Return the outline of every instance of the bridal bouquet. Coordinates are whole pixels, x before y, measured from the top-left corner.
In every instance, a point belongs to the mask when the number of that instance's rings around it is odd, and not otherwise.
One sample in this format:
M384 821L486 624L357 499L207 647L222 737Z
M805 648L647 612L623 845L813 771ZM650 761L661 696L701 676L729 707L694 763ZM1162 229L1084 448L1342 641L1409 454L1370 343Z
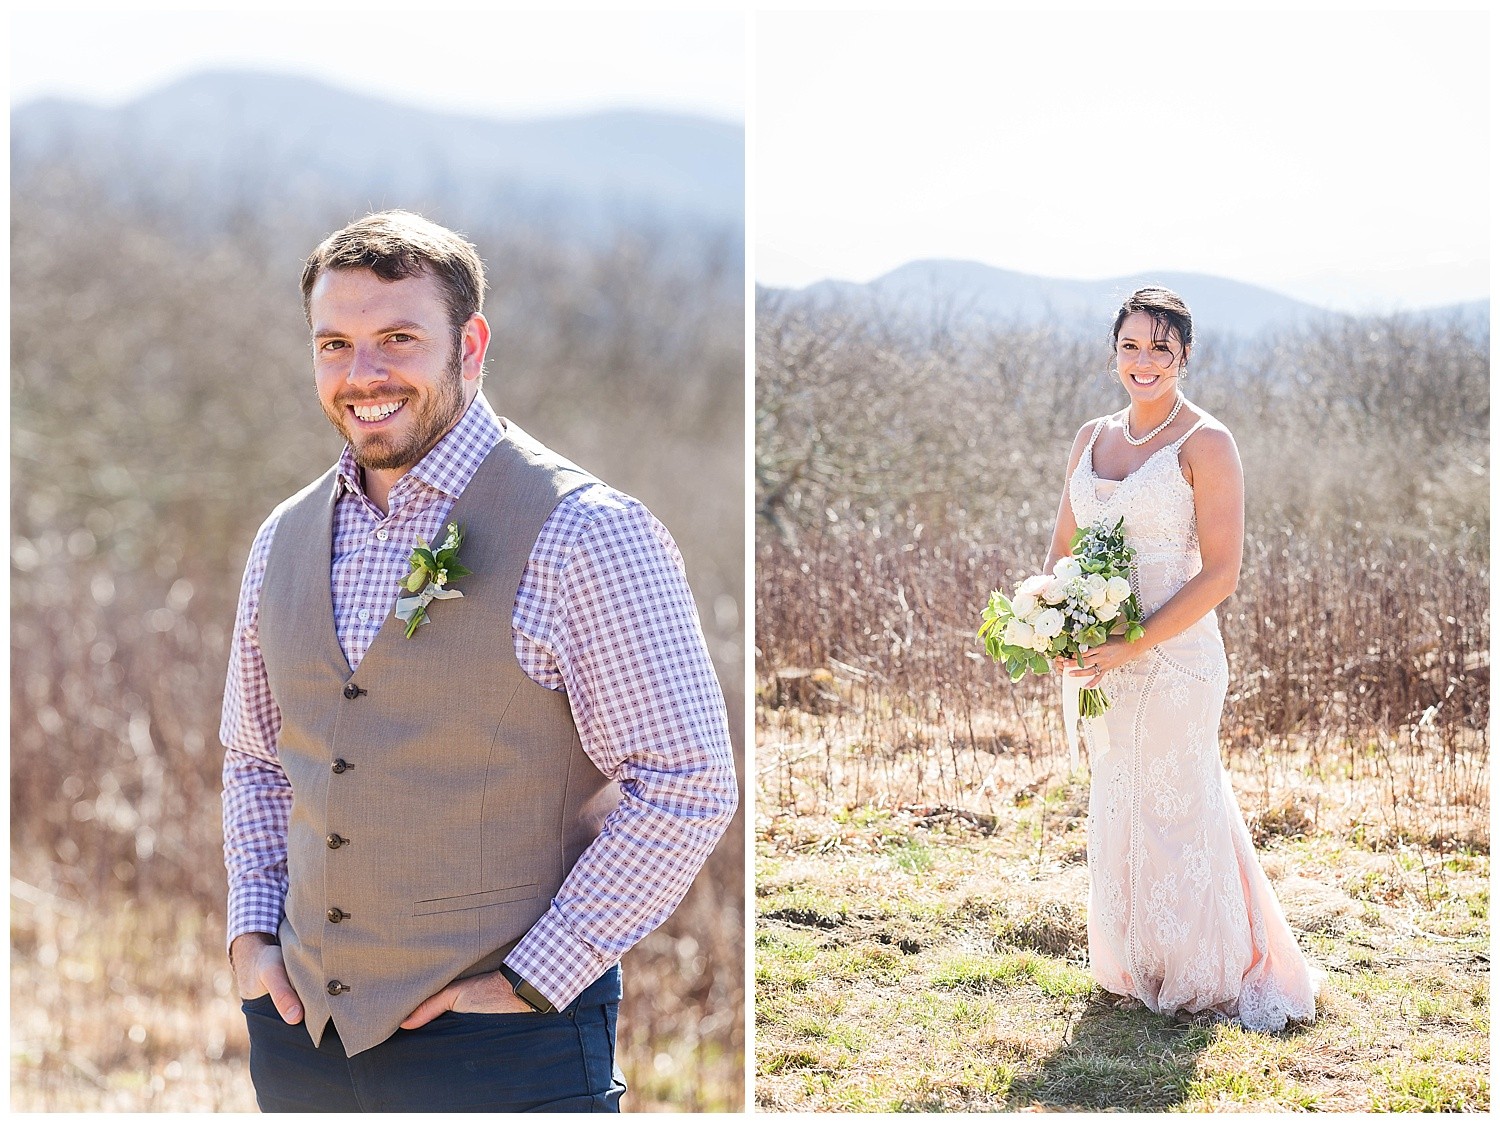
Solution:
M1023 580L1010 600L997 590L991 593L978 634L992 660L1003 661L1014 683L1027 673L1048 674L1052 658L1079 659L1085 650L1104 644L1110 634L1123 634L1130 643L1144 636L1139 602L1128 581L1135 551L1125 544L1123 518L1111 527L1102 523L1077 530L1070 543L1071 553L1057 561L1051 574L1034 575ZM1087 718L1101 716L1111 704L1100 688L1089 688L1080 693L1080 713Z

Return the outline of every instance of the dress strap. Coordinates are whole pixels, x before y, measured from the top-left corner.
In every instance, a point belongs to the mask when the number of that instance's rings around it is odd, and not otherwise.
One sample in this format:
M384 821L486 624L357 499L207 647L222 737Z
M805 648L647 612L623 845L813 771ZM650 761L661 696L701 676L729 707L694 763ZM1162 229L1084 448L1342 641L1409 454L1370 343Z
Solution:
M1180 449L1185 442L1190 437L1201 427L1205 424L1207 418L1200 418L1190 429L1174 442L1171 447Z
M1091 452L1097 438L1108 418L1102 418L1097 421L1093 432L1086 448L1085 452Z

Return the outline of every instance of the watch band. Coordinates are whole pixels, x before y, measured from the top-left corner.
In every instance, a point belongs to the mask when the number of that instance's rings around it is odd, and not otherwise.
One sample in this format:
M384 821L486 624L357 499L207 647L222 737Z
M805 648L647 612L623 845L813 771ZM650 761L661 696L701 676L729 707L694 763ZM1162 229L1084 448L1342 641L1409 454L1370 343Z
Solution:
M556 1013L556 1007L533 986L507 965L501 964L498 971L511 983L515 995L537 1012L545 1014Z

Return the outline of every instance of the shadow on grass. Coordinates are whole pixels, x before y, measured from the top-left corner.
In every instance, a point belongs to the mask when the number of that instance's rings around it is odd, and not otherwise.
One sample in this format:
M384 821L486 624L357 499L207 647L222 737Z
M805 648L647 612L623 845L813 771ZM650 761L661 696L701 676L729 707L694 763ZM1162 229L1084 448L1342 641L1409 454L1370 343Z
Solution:
M1017 1078L1008 1092L1011 1106L1041 1106L1054 1109L1147 1111L1164 1111L1187 1102L1189 1087L1196 1077L1198 1059L1213 1038L1212 1026L1172 1021L1139 1006L1122 1009L1096 991L1063 1045L1046 1057L1036 1071Z

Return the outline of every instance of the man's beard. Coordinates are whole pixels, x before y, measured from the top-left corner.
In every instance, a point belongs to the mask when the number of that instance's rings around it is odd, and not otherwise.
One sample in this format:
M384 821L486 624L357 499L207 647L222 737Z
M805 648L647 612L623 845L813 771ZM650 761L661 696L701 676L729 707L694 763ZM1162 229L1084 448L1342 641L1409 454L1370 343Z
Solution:
M356 463L365 469L407 469L416 464L456 422L464 410L461 360L458 347L454 345L452 357L441 378L427 395L421 398L409 395L401 411L413 411L412 422L404 436L358 432L348 418L345 407L362 403L361 398L336 399L331 410L325 407L325 414L350 446Z

